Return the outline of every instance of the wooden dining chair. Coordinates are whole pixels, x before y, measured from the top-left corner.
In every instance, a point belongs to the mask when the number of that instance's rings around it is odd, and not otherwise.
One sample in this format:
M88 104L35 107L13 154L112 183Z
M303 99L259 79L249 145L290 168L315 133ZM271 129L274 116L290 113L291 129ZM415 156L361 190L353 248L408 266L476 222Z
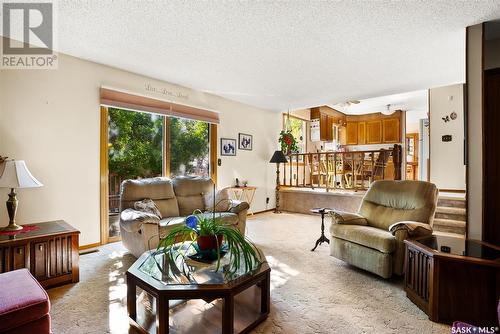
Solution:
M387 166L388 161L391 154L391 151L382 149L381 150L373 167L373 169L368 170L366 174L369 180L369 184L370 184L376 180L383 180L385 177L385 170Z

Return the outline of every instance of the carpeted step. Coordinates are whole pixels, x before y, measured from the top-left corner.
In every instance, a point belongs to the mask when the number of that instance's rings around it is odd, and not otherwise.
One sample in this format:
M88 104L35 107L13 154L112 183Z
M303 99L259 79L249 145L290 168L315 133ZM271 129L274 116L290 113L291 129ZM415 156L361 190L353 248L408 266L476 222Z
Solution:
M466 221L466 210L465 208L455 207L442 207L440 206L436 208L435 218L447 219L463 221Z
M443 197L439 196L437 206L440 207L449 207L462 208L466 208L466 203L465 199L459 198L447 197Z
M434 236L435 235L448 237L452 237L465 239L465 235L463 234L451 233L449 232L433 231Z
M434 230L442 232L454 233L464 235L466 231L466 222L464 221L450 219L436 218L434 219L433 228Z

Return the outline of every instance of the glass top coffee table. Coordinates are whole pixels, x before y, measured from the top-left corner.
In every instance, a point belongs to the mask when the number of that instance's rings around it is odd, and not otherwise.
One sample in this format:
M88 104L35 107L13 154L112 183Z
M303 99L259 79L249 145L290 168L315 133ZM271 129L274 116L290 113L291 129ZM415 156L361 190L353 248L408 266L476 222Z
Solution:
M217 261L206 263L192 260L188 257L192 252L185 253L185 248L173 252L172 256L155 250L144 253L127 271L127 307L131 326L143 333L246 333L266 319L269 313L270 301L270 269L263 254L259 250L262 263L246 269L243 260L239 268L232 269L229 264L230 253L222 257L219 270L215 271Z

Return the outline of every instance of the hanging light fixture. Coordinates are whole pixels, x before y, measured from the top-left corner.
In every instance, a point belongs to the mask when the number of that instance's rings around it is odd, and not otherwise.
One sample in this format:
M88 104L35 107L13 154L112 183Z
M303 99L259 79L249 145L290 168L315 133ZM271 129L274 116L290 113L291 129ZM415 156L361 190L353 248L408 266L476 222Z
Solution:
M387 104L386 107L386 109L381 112L382 114L387 115L391 115L396 111L395 109L391 109L391 104Z

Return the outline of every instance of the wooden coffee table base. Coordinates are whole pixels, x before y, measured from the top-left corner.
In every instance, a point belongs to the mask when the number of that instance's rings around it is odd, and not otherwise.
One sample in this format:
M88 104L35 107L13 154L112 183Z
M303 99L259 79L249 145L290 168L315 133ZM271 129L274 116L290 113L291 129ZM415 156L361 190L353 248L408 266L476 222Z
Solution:
M206 285L198 289L183 289L181 285L177 285L175 289L158 290L127 271L127 306L131 326L141 333L149 333L166 334L171 329L178 333L247 333L267 318L270 310L270 269L237 282L232 283L230 287L221 288L217 285ZM141 294L141 298L149 298L151 304L148 310L144 307L138 307L137 299L138 287L151 296Z

